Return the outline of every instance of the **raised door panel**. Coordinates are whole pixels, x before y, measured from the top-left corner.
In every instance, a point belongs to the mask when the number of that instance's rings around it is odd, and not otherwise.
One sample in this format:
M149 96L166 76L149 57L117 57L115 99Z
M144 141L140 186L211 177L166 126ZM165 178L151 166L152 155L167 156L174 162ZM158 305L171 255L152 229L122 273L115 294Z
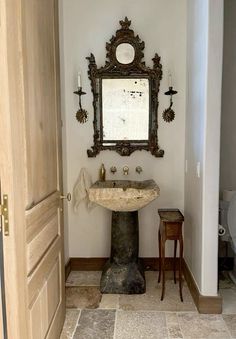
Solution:
M31 307L30 308L30 338L33 339L43 339L45 338L48 326L48 322L47 301L47 283L45 282L40 291L35 301Z
M47 307L48 323L50 324L56 312L57 308L59 305L61 296L60 295L60 266L59 257L58 259L54 265L50 274L47 281Z
M58 169L57 165L58 159L57 126L55 122L57 119L57 77L56 73L57 69L55 47L55 9L56 1L52 0L25 0L23 15L25 26L23 31L24 37L24 72L26 127L26 148L27 170L27 196L26 207L32 207L58 189Z
M50 326L56 313L61 301L60 290L60 260L59 256L54 262L47 276L45 276L45 280L42 285L40 289L37 293L29 308L30 312L30 339L43 339L47 337Z
M26 222L27 230L26 228L27 244L27 252L26 256L27 260L27 274L29 275L36 266L47 252L49 248L55 240L56 238L61 236L60 227L60 205L59 207L60 198L59 194L55 193L42 201L42 202L26 212Z

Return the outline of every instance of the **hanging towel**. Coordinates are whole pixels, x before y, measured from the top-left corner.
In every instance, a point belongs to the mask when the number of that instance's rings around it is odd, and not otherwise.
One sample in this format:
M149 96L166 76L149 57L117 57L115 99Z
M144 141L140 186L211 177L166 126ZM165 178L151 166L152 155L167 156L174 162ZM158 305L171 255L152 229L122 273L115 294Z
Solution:
M82 200L85 200L88 209L90 210L96 206L97 205L93 203L89 200L88 195L88 191L92 184L92 180L90 175L86 169L82 168L80 171L79 176L75 184L73 191L73 201L74 213L78 213L79 204L80 204Z

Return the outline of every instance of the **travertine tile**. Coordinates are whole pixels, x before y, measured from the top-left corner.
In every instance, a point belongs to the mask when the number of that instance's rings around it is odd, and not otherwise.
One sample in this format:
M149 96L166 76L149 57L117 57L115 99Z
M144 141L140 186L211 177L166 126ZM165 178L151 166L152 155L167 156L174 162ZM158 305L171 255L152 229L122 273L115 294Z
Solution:
M60 339L71 339L77 325L79 316L80 314L80 310L67 309L66 312L66 317L62 333Z
M139 311L141 312L125 311L117 311L117 318L115 328L115 334L114 339L135 339L139 338L148 339L159 339L157 338L163 339L168 338L168 334L166 325L165 314L160 312L147 312Z
M179 313L178 316L180 328L184 338L187 339L193 338L195 339L199 338L204 339L209 338L213 339L214 338L226 339L230 337L226 326L221 315L213 315L190 313Z
M179 324L177 314L175 313L165 313L166 317L167 328L168 330L169 338L174 339L174 338L178 339L183 338Z
M114 332L115 314L116 311L112 310L82 310L78 325L74 335L73 339L113 339Z
M225 315L224 313L223 318L225 322L229 332L232 338L236 338L236 315L234 314L230 315L230 314Z
M159 272L157 271L145 271L146 286L148 287L152 287L157 285L158 278ZM165 275L166 280L173 280L173 272L171 271L167 271L166 270Z
M119 304L119 294L103 294L102 297L101 301L99 305L99 308L106 309L117 309Z
M78 308L80 309L85 308L89 308L93 309L98 307L102 296L98 287L94 287L90 286L91 287L66 287L66 307L69 308Z
M173 272L171 271L167 271L166 274L166 279L165 298L171 298L175 297L178 302L180 301L179 293L179 289L178 274L177 275L177 282L178 283L174 284L173 276ZM146 283L146 289L148 294L150 292L148 291L152 291L159 290L161 294L161 290L162 286L160 281L160 283L157 282L158 272L150 271L146 272L145 271ZM188 288L186 282L183 278L183 293L184 303L179 303L180 307L181 308L177 310L182 312L181 305L181 304L184 305L184 309L186 307L188 303L194 304L192 297ZM191 307L190 311L194 310Z
M221 313L228 314L236 314L236 291L232 289L221 289L220 288L219 293L222 297L223 301L223 312Z
M182 333L180 329L180 326L177 324L170 324L172 325L168 326L168 331L169 337L167 338L172 339L181 339L183 338Z
M228 272L229 271L222 271L224 272L220 272L219 283L219 289L232 289L236 290L236 286L232 280L231 280L229 275Z
M100 286L101 272L102 271L72 271L67 279L66 284L66 286Z
M161 296L161 284L153 283L149 281L147 283L147 289L145 294L135 295L120 295L119 308L123 310L133 310L166 311L170 311L174 312L181 311L187 311L196 312L196 308L192 298L188 289L185 282L183 288L183 294L184 302L180 301L179 291L178 284L174 284L173 280L166 280L166 287L165 296L163 301L160 300Z
M74 339L133 339L140 338L146 339L157 338L165 338L174 339L181 338L188 339L192 338L196 339L217 338L226 339L231 337L236 338L236 297L235 289L226 284L222 290L225 314L223 316L217 315L200 315L198 314L188 289L185 282L183 292L184 301L182 304L179 297L178 283L174 285L173 278L173 272L167 272L166 291L164 301L160 302L161 288L161 284L157 284L158 272L146 271L147 293L142 295L113 295L107 294L101 295L99 288L99 284L101 272L72 272L67 283L72 287L67 287L67 306L73 309L67 309L65 325L60 339L72 339L72 334ZM123 309L117 311L117 327L113 338L115 317L115 309ZM89 310L83 308L98 308L95 310ZM83 316L79 317L81 307ZM80 320L77 328L78 317ZM167 311L166 313L158 311ZM176 313L181 311L185 313Z

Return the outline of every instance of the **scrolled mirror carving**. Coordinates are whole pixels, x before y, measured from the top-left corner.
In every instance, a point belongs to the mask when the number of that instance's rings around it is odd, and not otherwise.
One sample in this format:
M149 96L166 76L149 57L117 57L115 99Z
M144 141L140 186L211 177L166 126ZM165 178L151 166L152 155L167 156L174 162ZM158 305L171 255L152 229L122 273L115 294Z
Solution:
M94 157L103 150L114 150L123 156L128 156L133 152L137 150L144 150L149 151L156 157L163 157L164 151L159 148L157 131L158 127L157 110L158 112L158 95L160 83L162 76L162 66L160 62L160 58L157 53L152 60L154 64L152 68L146 66L145 62L142 60L144 56L143 52L145 45L130 27L131 23L126 17L124 21L120 21L121 27L106 45L107 55L106 65L98 69L93 53L88 57L89 65L89 75L93 96L94 118L93 124L94 130L94 145L87 151L88 157Z

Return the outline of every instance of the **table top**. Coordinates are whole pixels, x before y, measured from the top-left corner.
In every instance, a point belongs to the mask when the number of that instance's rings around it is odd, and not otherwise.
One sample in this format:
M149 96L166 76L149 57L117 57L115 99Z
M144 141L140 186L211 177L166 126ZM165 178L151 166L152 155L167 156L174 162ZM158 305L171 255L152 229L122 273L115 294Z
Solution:
M167 222L182 222L184 221L184 217L182 213L178 210L180 209L158 209L158 213L162 221Z

